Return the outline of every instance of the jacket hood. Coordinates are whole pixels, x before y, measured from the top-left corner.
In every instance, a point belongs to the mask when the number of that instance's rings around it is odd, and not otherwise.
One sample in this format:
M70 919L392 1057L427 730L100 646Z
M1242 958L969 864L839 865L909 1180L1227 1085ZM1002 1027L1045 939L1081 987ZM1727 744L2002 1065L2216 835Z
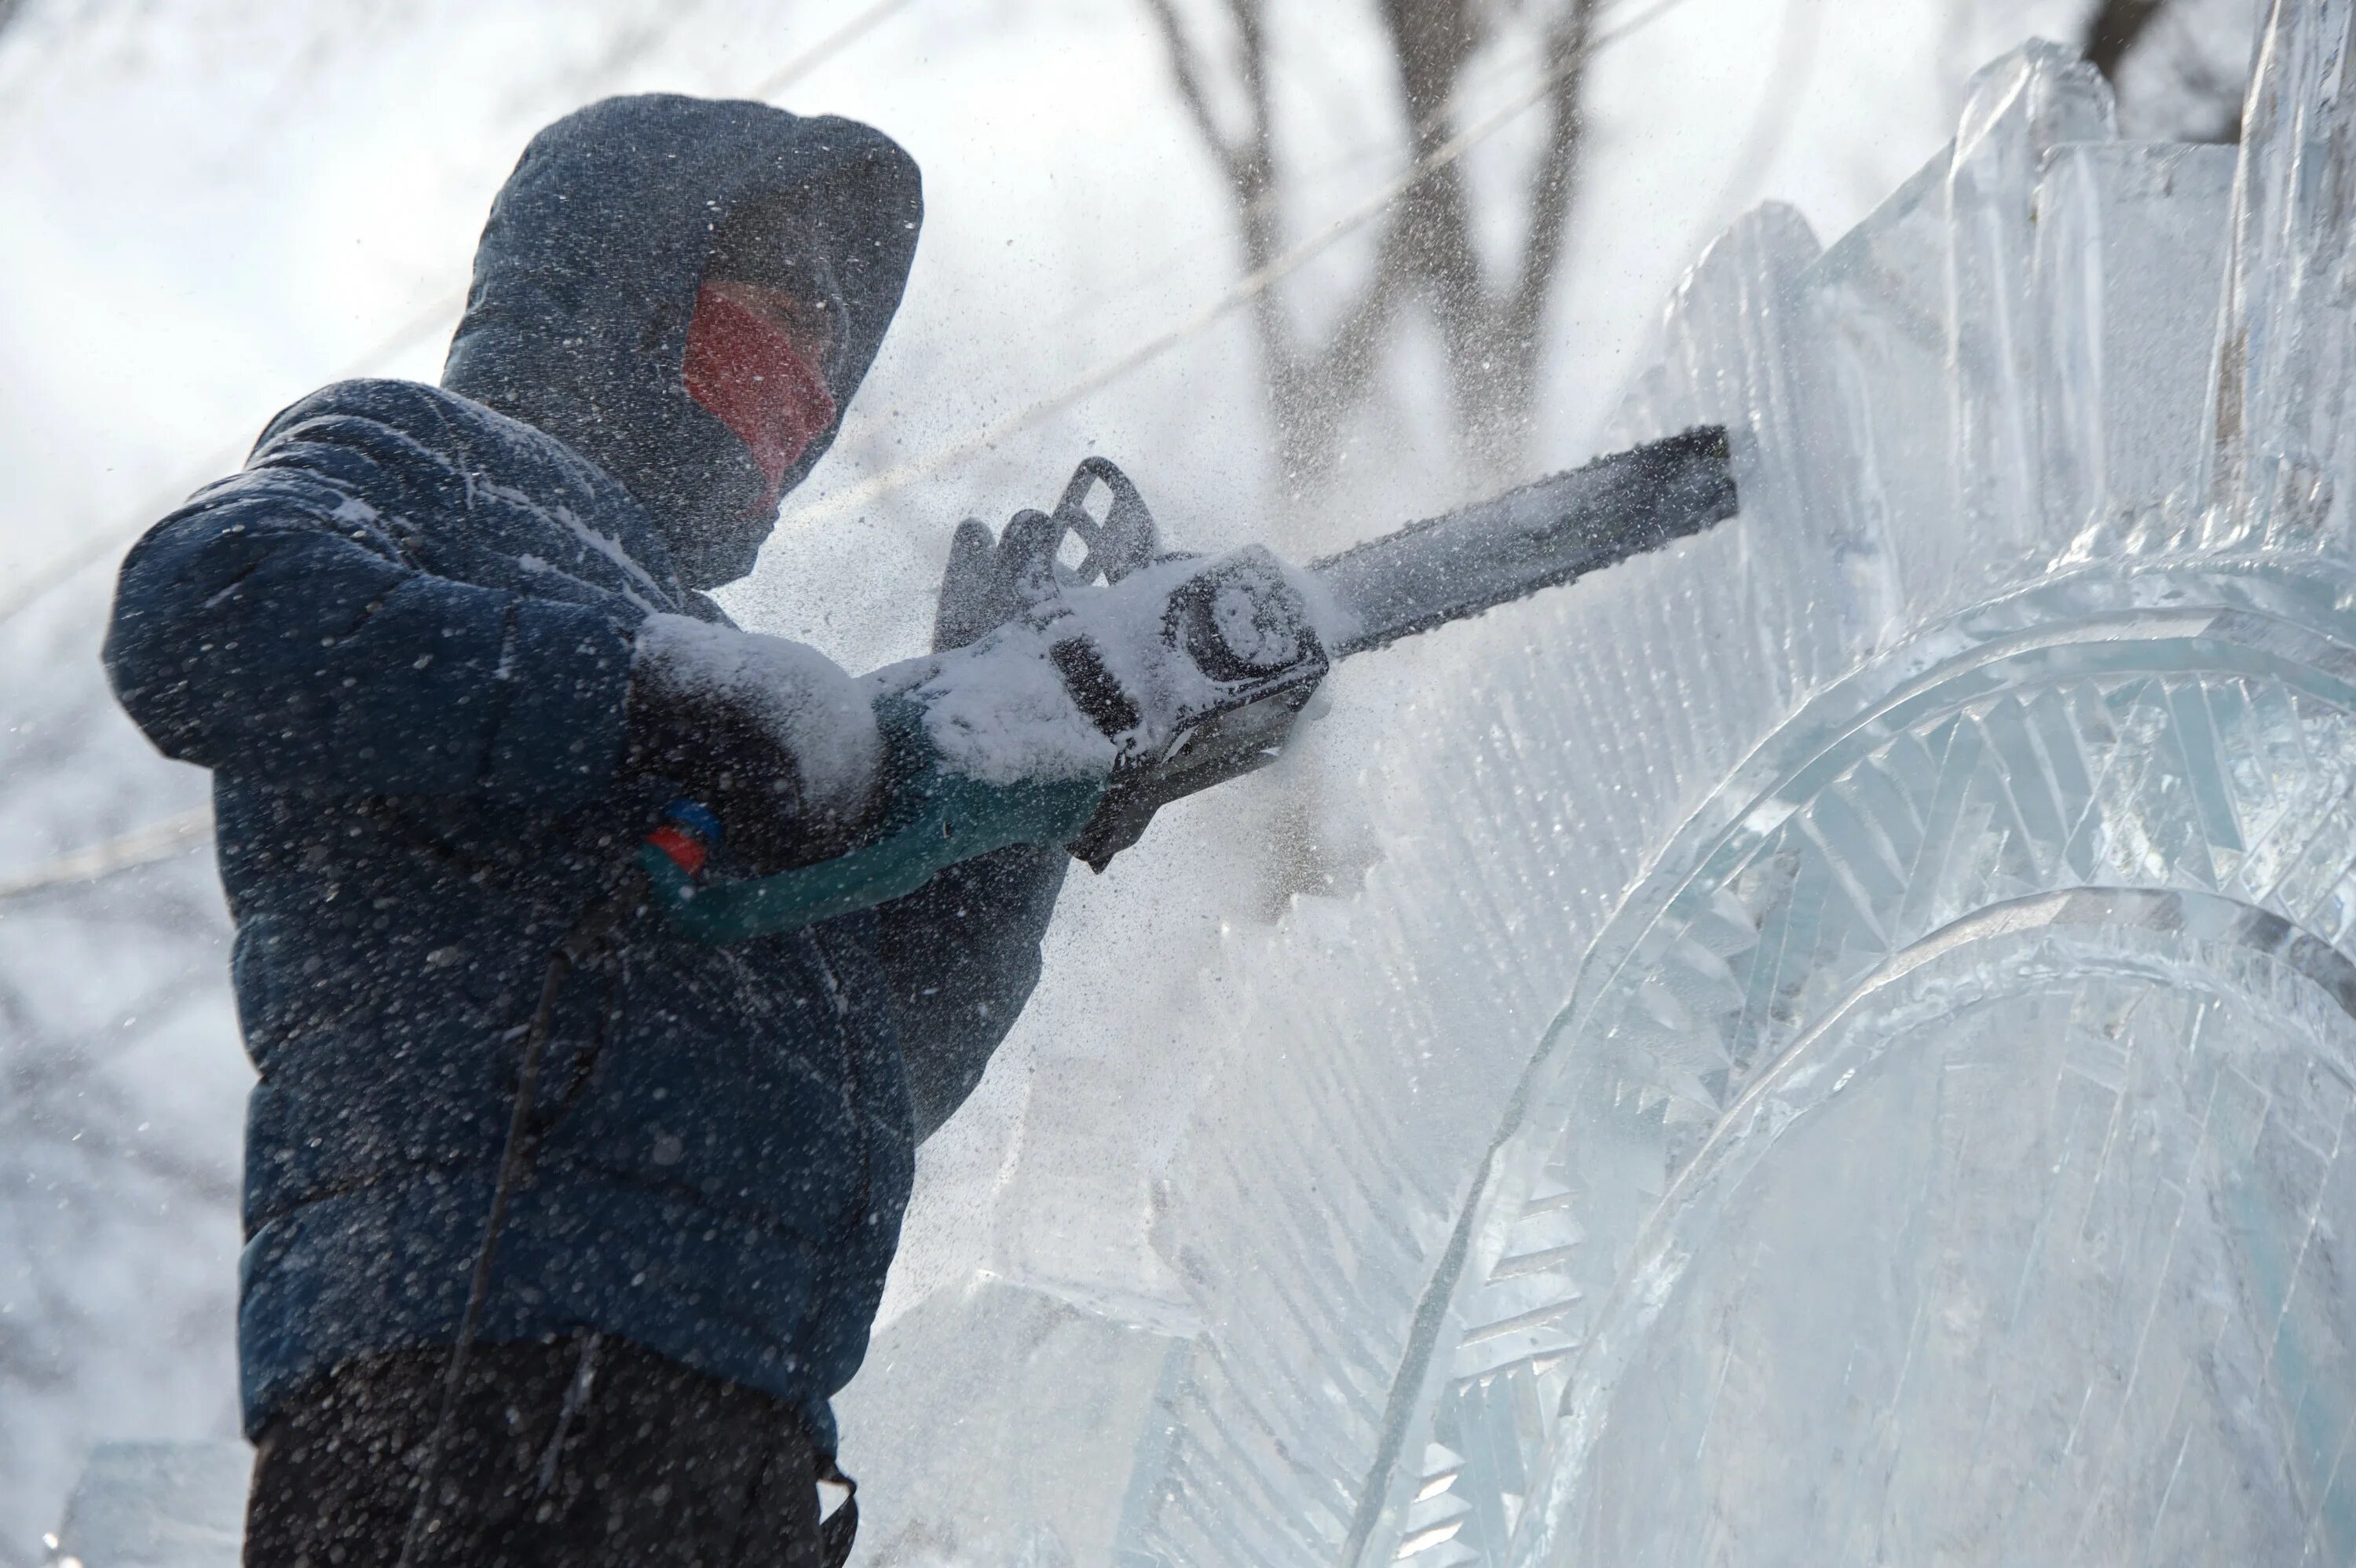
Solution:
M605 99L554 123L534 137L495 201L477 253L468 303L443 373L444 386L559 438L613 475L654 516L681 582L706 589L744 575L775 523L763 475L742 442L688 394L681 375L688 325L717 230L738 212L771 213L820 251L848 316L827 373L838 416L785 474L788 491L831 446L842 410L867 371L904 290L923 214L918 170L905 151L873 128L835 116L804 118L760 103L660 94Z

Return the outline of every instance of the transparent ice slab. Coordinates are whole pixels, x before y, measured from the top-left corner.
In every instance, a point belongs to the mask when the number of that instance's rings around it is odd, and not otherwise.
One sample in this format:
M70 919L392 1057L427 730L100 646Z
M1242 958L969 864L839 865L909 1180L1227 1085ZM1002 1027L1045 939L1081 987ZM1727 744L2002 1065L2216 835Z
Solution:
M252 1459L241 1443L109 1443L93 1450L58 1531L45 1541L52 1568L234 1568L240 1561L244 1494Z
M1976 78L1951 148L1828 250L1786 208L1754 212L1697 263L1614 435L1629 441L1716 419L1744 429L1743 520L1708 538L1347 670L1324 741L1377 861L1359 889L1223 940L1184 1013L1037 1066L974 1273L889 1323L843 1405L851 1466L871 1482L867 1563L1415 1564L2356 1562L2356 1314L2340 1238L2356 1233L2356 1176L2340 1154L2356 1061L2356 619L2346 400L2356 319L2356 2L2280 0L2264 35L2240 149L2122 144L2100 78L2064 49L2031 45Z

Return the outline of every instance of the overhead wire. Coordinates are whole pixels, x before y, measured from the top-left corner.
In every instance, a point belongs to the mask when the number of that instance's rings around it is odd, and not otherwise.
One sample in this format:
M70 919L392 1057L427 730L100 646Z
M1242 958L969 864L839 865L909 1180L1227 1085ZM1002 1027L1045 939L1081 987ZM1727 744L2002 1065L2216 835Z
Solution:
M912 0L877 0L867 8L750 90L745 96L764 101L821 65L896 12L905 7Z
M0 901L8 901L59 887L93 881L124 870L174 858L209 837L213 827L209 807L198 807L141 825L112 839L67 853L22 872L0 877Z
M243 455L242 444L219 447L201 467L190 470L191 475L159 492L132 514L133 521L102 531L44 566L6 600L0 600L0 624L125 545L156 517L178 503L209 477L235 465ZM454 322L466 297L464 289L439 298L404 321L398 328L330 378L329 382L368 376L425 339L438 325Z

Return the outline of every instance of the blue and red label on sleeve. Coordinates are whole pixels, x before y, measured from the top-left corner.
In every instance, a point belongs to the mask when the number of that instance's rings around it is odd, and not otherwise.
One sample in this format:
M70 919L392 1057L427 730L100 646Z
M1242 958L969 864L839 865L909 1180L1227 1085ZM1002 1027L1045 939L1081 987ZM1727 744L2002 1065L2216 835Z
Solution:
M661 852L691 878L698 876L712 852L723 839L723 827L716 816L698 803L682 797L666 805L661 824L648 836L647 842Z

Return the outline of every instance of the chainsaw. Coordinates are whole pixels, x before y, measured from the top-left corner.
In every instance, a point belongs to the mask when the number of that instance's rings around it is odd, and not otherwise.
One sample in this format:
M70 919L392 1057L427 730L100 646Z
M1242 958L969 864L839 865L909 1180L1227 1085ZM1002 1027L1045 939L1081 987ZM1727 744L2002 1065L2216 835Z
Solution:
M834 859L763 877L701 878L720 832L716 817L693 802L675 802L639 853L654 899L681 933L712 943L788 930L901 898L948 866L1012 844L1060 845L1098 871L1136 839L1160 807L1275 762L1334 663L1494 609L1705 530L1738 513L1738 497L1727 429L1711 425L1634 448L1364 542L1296 571L1259 545L1208 558L1170 552L1136 485L1112 462L1093 456L1080 464L1053 512L1021 512L994 543L996 602L982 613L1006 621L971 647L909 663L875 706L894 779L893 812L871 841ZM943 735L957 735L953 709L1018 699L959 676L991 660L1052 677L1091 728L1106 764L994 778L988 761L943 766ZM941 614L966 614L953 574Z

